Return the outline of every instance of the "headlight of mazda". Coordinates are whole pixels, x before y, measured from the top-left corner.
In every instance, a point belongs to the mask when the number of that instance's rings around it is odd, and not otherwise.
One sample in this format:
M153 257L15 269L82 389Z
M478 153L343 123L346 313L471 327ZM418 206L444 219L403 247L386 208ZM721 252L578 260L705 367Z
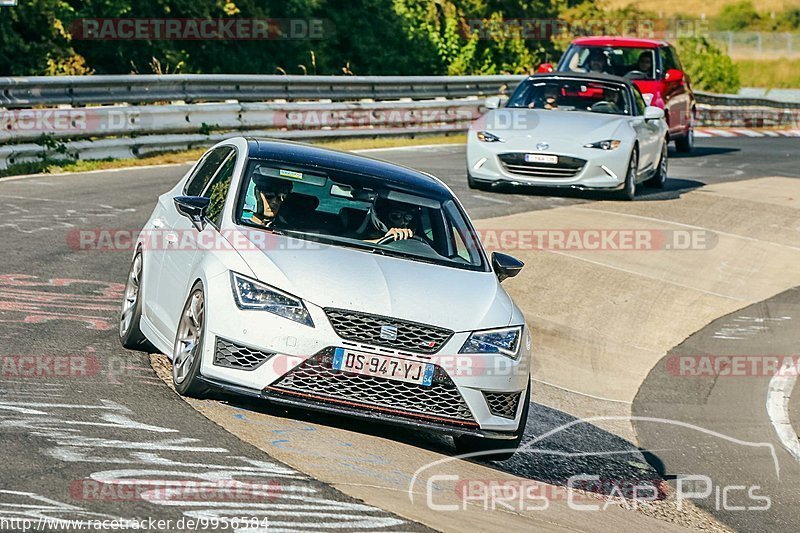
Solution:
M608 151L617 149L620 146L621 142L620 140L604 140L584 145L585 148L593 148Z
M654 95L653 93L643 93L642 95L645 102L647 106L650 106L652 101L653 101Z
M459 353L469 354L486 353L498 353L516 360L519 355L519 350L522 326L517 326L513 327L473 332L462 347Z
M313 322L302 300L275 288L235 273L231 271L231 277L234 295L237 305L241 309L266 311L308 326L314 327Z
M490 132L481 130L477 132L477 137L479 141L486 142L503 142L501 138L495 135Z

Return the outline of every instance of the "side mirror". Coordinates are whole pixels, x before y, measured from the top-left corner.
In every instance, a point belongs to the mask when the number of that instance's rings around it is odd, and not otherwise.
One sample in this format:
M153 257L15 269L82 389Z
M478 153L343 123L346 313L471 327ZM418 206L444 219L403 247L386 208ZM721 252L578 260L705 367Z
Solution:
M210 203L210 198L193 196L178 196L173 199L177 210L180 214L187 217L198 231L203 231L206 221L206 212Z
M644 114L644 118L646 121L663 119L665 115L664 110L658 107L652 106L646 106Z
M516 276L524 266L523 262L509 255L493 251L491 259L493 269L500 282L508 278Z
M537 72L538 73L549 73L554 71L554 66L550 63L543 63L538 67Z
M498 96L490 96L492 97L487 97L484 104L487 109L496 109L500 107L500 97Z
M676 69L669 69L666 73L664 79L666 81L676 83L684 81L684 75L683 71Z

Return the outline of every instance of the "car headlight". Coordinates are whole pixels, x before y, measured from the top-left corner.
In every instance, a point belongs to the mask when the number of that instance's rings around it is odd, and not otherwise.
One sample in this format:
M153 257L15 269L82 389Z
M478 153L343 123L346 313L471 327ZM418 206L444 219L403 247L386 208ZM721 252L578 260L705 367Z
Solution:
M642 95L645 102L647 106L650 106L652 101L654 97L654 93L643 93Z
M269 312L308 326L314 327L313 322L302 300L275 288L243 276L231 271L231 277L234 295L237 305L240 309L253 310L261 310Z
M501 138L495 135L490 132L483 130L477 132L477 137L479 141L486 142L503 142Z
M519 355L519 350L522 326L513 327L473 332L462 347L459 353L499 353L513 359L517 359Z
M621 142L620 140L605 140L586 144L585 143L584 148L591 148L600 149L608 151L617 149L620 146Z

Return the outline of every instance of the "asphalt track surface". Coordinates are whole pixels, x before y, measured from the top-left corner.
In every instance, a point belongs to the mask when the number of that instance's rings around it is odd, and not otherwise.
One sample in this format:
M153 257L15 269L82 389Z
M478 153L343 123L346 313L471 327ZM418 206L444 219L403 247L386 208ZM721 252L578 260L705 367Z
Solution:
M159 195L185 173L186 165L0 181L0 355L3 361L0 394L0 437L5 461L1 461L0 518L123 519L171 519L175 531L179 519L250 516L268 520L271 528L296 530L308 528L422 530L422 525L363 504L272 459L259 450L240 441L184 403L154 375L146 355L121 349L116 337L116 317L130 257L128 253L76 251L76 229L141 228ZM797 139L701 139L691 157L672 153L669 183L664 191L644 189L636 201L674 197L708 183L778 175L798 178ZM451 186L474 219L594 201L598 196L581 192L520 190L472 191L466 188L463 146L370 152L374 156L432 172ZM764 380L738 381L718 393L733 395L742 402L742 410L723 403L710 410L697 408L697 391L666 380L657 367L642 387L634 407L635 413L662 413L677 403L685 407L685 416L699 425L746 426L750 437L774 443L766 416L753 403L763 392ZM786 479L796 478L797 465L780 449L781 481L776 481L772 461L754 460L746 449L715 450L706 466L716 479L745 462L754 479L765 479L777 505L770 512L735 514L708 509L732 526L748 529L798 528L798 515L792 504L798 488ZM674 456L654 452L651 469L666 477L685 471L696 472L695 434L672 435L662 429L641 427L642 444L649 448L673 450ZM597 461L610 478L632 477L630 461L599 458L534 465L516 457L499 467L507 472L553 482L583 470L598 471ZM601 431L559 436L548 446L569 451L624 446L625 442ZM571 418L560 411L532 405L527 434L536 435ZM131 493L133 479L153 479L150 491ZM181 491L166 494L160 485L165 479L182 481ZM796 293L786 293L774 305L797 305ZM763 338L753 338L749 353L762 353ZM223 493L223 487L241 488L238 494Z

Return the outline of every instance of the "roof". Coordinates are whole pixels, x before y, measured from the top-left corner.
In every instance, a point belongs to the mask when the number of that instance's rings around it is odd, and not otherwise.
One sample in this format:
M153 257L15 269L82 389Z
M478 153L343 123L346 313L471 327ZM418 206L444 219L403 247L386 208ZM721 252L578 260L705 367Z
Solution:
M555 71L548 73L539 73L529 76L528 80L537 80L550 78L553 79L574 79L590 81L611 82L633 87L632 81L623 77L601 73L585 73L577 72Z
M620 47L630 47L655 48L668 45L667 41L653 39L626 37L596 36L591 37L583 37L574 39L571 44L589 46L606 46L608 45Z
M452 193L440 180L428 174L403 166L347 152L318 147L306 144L288 141L258 138L247 138L249 149L249 156L253 158L277 161L307 168L314 167L326 171L333 171L341 175L346 174L365 176L389 183L410 192L425 193L431 196L441 198L452 198Z

